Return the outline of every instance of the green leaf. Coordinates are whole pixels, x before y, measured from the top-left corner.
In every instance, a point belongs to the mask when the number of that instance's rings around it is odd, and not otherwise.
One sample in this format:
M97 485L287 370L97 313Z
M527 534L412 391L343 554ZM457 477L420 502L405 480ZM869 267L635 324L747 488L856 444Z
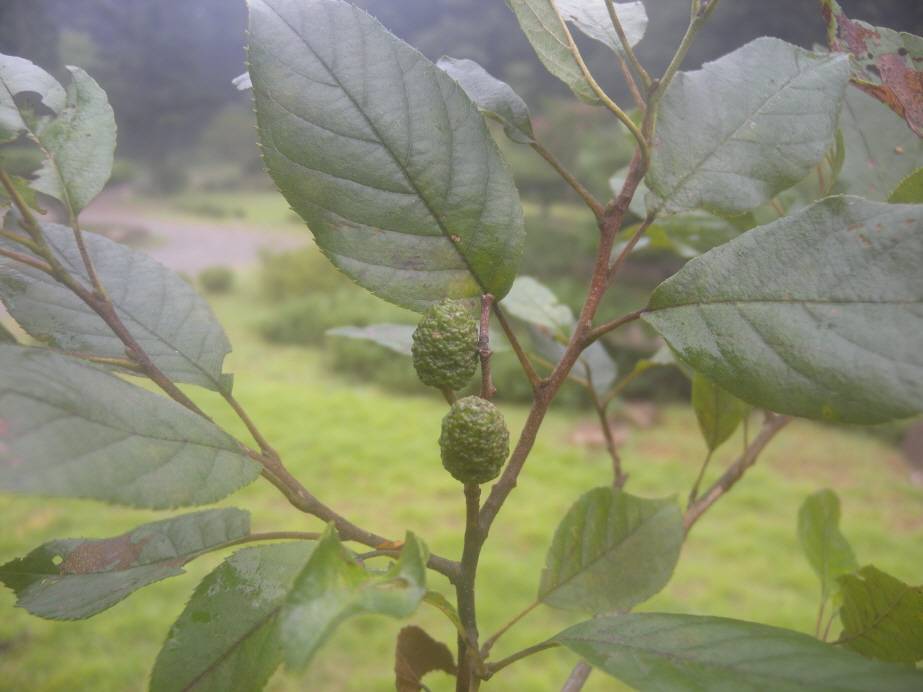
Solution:
M150 692L178 692L194 689L199 692L253 691L263 687L282 660L280 632L278 626L279 614L296 578L310 557L315 543L299 542L248 548L235 553L206 577L197 587L185 609L172 627L154 665L150 682Z
M572 51L575 49L572 37L556 7L553 0L507 0L507 4L515 14L520 27L540 60L549 72L567 85L581 101L591 104L598 104L599 100L589 83L584 76Z
M719 386L697 371L692 378L692 403L700 429L709 451L713 452L735 432L749 410L748 405Z
M444 56L437 62L437 66L457 82L483 113L501 123L507 136L513 141L528 144L534 141L534 136L529 109L520 96L507 84L495 78L475 61Z
M426 593L425 577L428 550L412 533L408 533L399 559L386 572L370 573L342 546L333 527L328 527L304 568L295 581L293 589L287 598L280 618L280 627L286 663L292 668L301 669L307 666L312 656L340 623L349 617L364 613L383 614L398 618L407 617L413 613Z
M844 629L838 643L867 657L896 662L912 663L923 660L923 587L912 587L872 566L866 566L859 570L858 575L845 575L840 577L843 601L840 611L840 616Z
M885 201L900 182L918 168L923 157L923 140L910 131L906 124L885 105L854 88L849 88L846 93L839 121L845 143L846 157L838 179L838 190L876 201Z
M697 208L731 215L747 212L770 200L773 196L803 179L814 165L821 161L834 140L840 106L848 77L848 60L843 56L818 55L774 38L760 38L694 72L678 73L662 99L647 185L659 199L648 199L648 206L674 212Z
M368 341L378 344L390 350L405 356L411 356L412 337L415 327L411 325L395 324L388 324L384 323L362 327L350 326L339 327L327 330L326 335Z
M821 602L824 603L838 588L837 579L858 569L858 564L850 544L840 531L840 505L838 497L833 491L824 489L806 498L799 510L798 519L798 535L803 550L809 562L821 581Z
M42 104L55 113L63 110L67 98L65 90L52 76L29 61L19 57L0 54L0 143L13 141L23 132L29 129L36 119L30 109L21 108L13 98L18 95L29 92L37 94Z
M68 85L66 106L57 117L33 132L33 136L39 144L46 159L31 186L38 191L58 199L76 216L100 193L111 175L116 141L116 126L113 112L105 93L93 79L80 68L69 66L73 81Z
M547 555L538 595L540 602L562 609L599 613L630 609L657 593L668 583L678 560L684 537L682 514L674 498L660 499L644 499L605 487L592 490L579 499L568 512L558 527Z
M923 204L923 168L919 168L906 177L891 194L888 199L888 203L905 204Z
M222 373L223 360L231 348L226 335L208 305L187 281L146 255L94 233L84 233L84 241L100 280L125 326L159 368L174 381L195 384L217 391L230 391L233 377ZM125 358L125 346L99 316L74 294L47 274L6 258L0 258L0 297L14 318L35 338L64 350L112 358ZM87 285L89 280L71 229L56 224L42 223L42 229L48 243L64 267ZM0 239L0 247L14 248L10 240Z
M0 416L5 446L0 451L0 490L33 495L91 498L131 506L159 509L212 503L259 477L261 467L245 455L236 441L210 422L165 397L146 391L95 367L49 351L0 345Z
M919 257L923 256L923 206L881 204L853 197L830 197L796 214L755 229L695 259L655 290L644 317L685 361L736 396L756 406L797 416L854 423L874 423L909 416L923 410L923 351L918 344L923 329L923 272L919 272Z
M914 692L923 687L923 672L908 667L873 661L824 643L804 634L770 626L725 618L675 614L631 613L623 615L600 617L574 626L557 635L554 639L609 674L638 689L660 692L686 692L693 689L714 692L801 692L805 690L829 692Z
M274 180L295 211L306 220L318 244L334 264L368 290L393 303L419 311L442 298L469 298L489 292L499 299L507 293L513 281L524 238L522 211L512 175L476 106L454 80L359 9L339 0L251 0L249 62L264 160Z
M602 43L619 54L623 54L624 50L611 20L605 0L555 0L555 4L564 19L571 22L586 35ZM643 3L639 2L614 3L615 10L629 43L634 46L644 37L648 20Z
M923 138L923 38L912 34L874 26L862 21L849 19L835 0L821 0L822 12L828 24L828 41L832 50L846 52L851 56L852 79L854 83L868 93L889 106L893 111L905 119L908 125L919 137Z
M182 566L205 551L217 548L249 534L249 513L228 507L187 514L143 525L117 537L102 539L64 539L47 542L25 556L0 566L0 580L16 593L18 606L39 617L58 620L85 619L111 607L142 587L184 572Z
M448 620L454 625L459 633L463 633L464 629L459 616L455 607L443 594L433 591L427 591L423 599L423 601L443 613Z
M560 302L552 291L534 278L527 276L520 276L515 280L509 293L502 301L501 306L514 317L530 324L546 328L558 339L566 341L570 336L575 320L570 307Z

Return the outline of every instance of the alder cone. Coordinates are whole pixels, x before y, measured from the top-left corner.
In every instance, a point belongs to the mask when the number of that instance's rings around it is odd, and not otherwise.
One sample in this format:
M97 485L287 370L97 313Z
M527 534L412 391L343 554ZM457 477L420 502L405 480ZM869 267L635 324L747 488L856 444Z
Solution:
M412 353L414 366L420 381L429 386L459 390L466 386L474 375L477 367L478 326L462 302L448 299L429 307L421 319L413 335Z
M443 465L452 476L463 483L485 483L497 477L509 453L509 433L501 412L490 402L475 395L458 400L444 417L439 441Z

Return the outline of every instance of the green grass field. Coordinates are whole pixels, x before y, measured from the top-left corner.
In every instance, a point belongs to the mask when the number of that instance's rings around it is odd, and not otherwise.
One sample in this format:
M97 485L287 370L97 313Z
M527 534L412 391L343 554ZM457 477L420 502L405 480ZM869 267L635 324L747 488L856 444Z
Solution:
M644 608L745 618L813 632L818 585L799 549L795 529L797 507L808 494L821 487L834 487L843 499L844 528L862 563L874 563L908 582L923 583L923 491L910 486L895 450L864 434L797 421L774 442L757 467L695 527L671 585ZM464 506L460 488L440 467L436 440L444 405L438 398L393 397L378 389L343 382L330 374L320 352L267 346L255 339L250 324L261 306L239 295L217 299L216 309L227 325L235 350L228 365L236 375L236 392L298 477L315 493L356 521L396 538L413 529L438 553L455 556L459 551ZM190 564L187 575L148 587L90 621L46 623L12 607L15 599L5 589L0 596L0 690L141 690L165 634L198 580L221 559L217 554ZM609 464L603 450L576 447L568 440L575 427L590 420L584 413L555 410L548 421L519 485L499 517L482 559L479 602L482 632L489 634L534 598L544 554L557 521L580 493L610 481ZM326 645L303 680L280 671L270 683L271 690L392 690L393 640L403 622L360 617L346 623ZM83 502L5 497L0 497L4 529L0 535L0 560L10 559L53 537L108 537L162 515ZM634 433L623 450L632 492L647 496L686 495L704 451L691 411L679 406L663 410L660 425ZM222 503L252 509L255 530L317 530L320 523L291 509L268 483L260 481ZM563 651L549 651L507 669L484 689L533 691L558 690L575 659ZM579 620L581 616L539 608L498 644L494 655L500 658ZM453 641L452 627L436 612L424 606L414 619L443 641ZM195 393L219 421L241 430L213 396ZM741 441L735 437L713 463L712 478L735 452ZM588 690L622 689L599 672L593 674ZM514 433L524 419L525 409L508 408L505 412ZM434 690L452 689L447 677L437 673L427 680ZM446 580L435 574L430 585L450 595Z

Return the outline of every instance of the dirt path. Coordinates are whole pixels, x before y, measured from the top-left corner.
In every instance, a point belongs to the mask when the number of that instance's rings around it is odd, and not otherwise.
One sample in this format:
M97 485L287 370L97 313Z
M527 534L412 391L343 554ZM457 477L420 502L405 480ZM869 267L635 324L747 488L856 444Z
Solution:
M138 244L143 251L174 270L195 274L208 267L219 265L237 268L252 264L258 260L261 251L281 252L303 246L311 242L308 230L290 232L227 220L208 221L195 218L162 214L155 208L140 206L129 198L117 193L103 195L81 214L82 224L89 230L100 230L114 239Z

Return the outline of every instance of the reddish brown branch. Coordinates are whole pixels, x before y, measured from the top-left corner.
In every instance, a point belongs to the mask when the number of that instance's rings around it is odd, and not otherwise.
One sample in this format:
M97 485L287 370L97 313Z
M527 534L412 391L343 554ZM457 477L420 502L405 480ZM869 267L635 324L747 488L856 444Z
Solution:
M600 240L595 264L586 300L580 314L572 336L561 359L548 379L541 382L537 389L533 406L510 458L500 478L493 487L481 510L480 521L482 532L485 537L505 500L516 486L518 477L531 451L544 418L554 397L580 356L586 338L592 327L592 322L604 294L609 284L609 260L616 235L620 229L630 202L645 172L641 151L636 151L621 191L616 199L607 207L606 214L600 225Z
M522 367L534 390L540 385L542 379L535 369L528 355L521 345L506 316L499 303L493 303L493 311L498 320L505 335Z

